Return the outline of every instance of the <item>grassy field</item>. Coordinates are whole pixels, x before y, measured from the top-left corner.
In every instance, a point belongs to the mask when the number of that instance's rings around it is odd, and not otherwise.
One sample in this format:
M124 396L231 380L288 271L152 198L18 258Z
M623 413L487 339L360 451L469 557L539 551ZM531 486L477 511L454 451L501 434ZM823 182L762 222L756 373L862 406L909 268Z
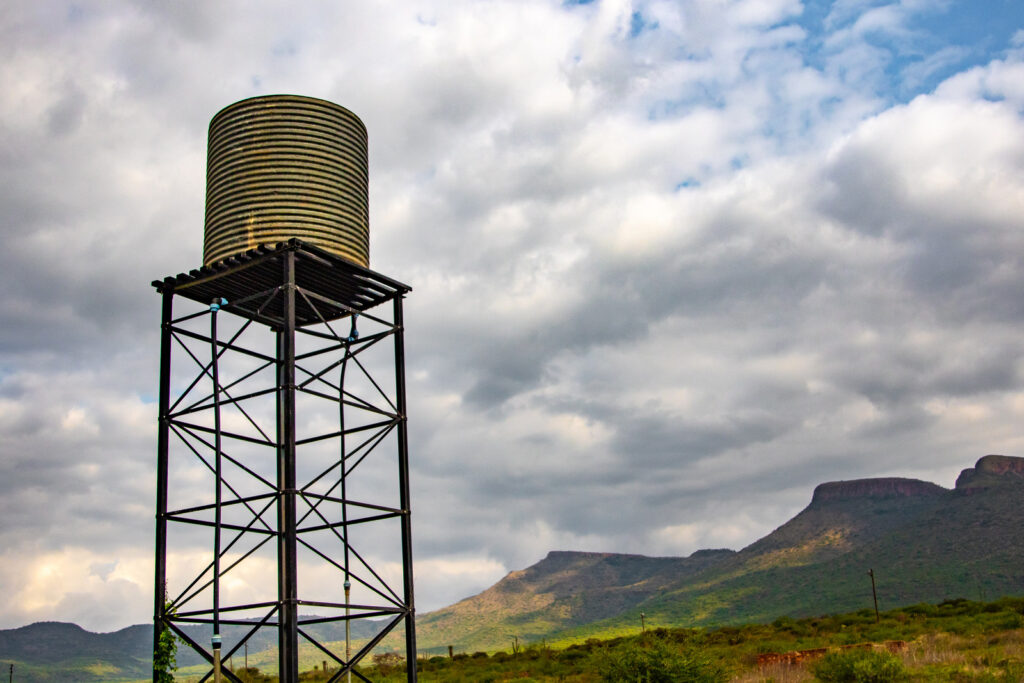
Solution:
M993 602L949 601L936 605L921 604L883 612L877 624L873 610L803 619L780 618L771 623L707 629L658 628L605 640L591 638L582 642L532 643L515 651L467 653L419 659L419 681L434 683L482 683L502 681L579 683L626 680L623 667L634 666L630 671L670 671L666 679L651 674L650 681L762 681L791 682L816 680L815 669L820 666L821 654L796 663L758 663L759 655L825 649L840 653L832 658L852 657L873 648L889 661L889 677L874 680L941 681L1024 681L1024 598L1007 598ZM404 662L396 655L377 658L379 666L361 669L371 681L394 682L405 681ZM313 671L310 663L302 680L321 681L330 677L322 671ZM271 683L277 679L250 670L249 681ZM185 683L199 678L180 671L176 679ZM897 652L889 655L885 644Z

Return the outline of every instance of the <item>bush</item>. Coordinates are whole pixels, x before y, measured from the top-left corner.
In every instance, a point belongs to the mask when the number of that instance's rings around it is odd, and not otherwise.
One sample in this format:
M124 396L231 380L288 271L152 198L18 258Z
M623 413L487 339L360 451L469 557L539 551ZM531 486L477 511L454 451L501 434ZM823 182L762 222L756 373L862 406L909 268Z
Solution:
M891 653L868 650L851 650L831 653L812 665L811 670L817 679L826 683L892 683L908 680L908 673L902 661Z
M386 652L372 655L372 661L378 672L382 675L387 675L405 670L405 661L403 656L397 652Z
M722 683L728 679L726 673L721 667L697 650L681 650L672 647L663 640L649 639L645 642L630 642L605 650L598 655L596 665L603 680L613 683Z
M557 653L556 656L557 660L561 662L570 663L576 662L588 658L588 653L580 649L567 649Z

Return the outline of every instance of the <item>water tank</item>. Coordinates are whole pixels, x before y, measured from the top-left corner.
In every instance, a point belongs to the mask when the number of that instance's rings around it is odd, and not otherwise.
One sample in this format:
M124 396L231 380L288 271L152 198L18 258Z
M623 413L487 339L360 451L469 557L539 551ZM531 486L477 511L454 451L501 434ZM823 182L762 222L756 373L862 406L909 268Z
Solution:
M273 244L297 237L363 266L369 266L368 167L366 128L356 115L333 102L292 95L269 95L239 101L218 112L211 121L209 133L204 253L204 264L208 265L263 244Z

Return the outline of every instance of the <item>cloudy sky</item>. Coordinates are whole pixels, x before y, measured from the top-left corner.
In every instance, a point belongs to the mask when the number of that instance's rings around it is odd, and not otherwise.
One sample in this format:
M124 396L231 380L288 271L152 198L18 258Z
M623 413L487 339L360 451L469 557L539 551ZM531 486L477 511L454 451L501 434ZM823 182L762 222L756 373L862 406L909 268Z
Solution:
M0 589L0 629L55 618L106 631L151 619L159 298L148 282L201 265L206 129L212 114L235 100L266 93L305 94L337 102L356 112L369 128L371 159L371 266L414 287L406 307L417 599L421 612L449 604L560 548L680 556L704 547L743 547L801 510L822 480L908 475L951 486L958 471L986 453L1024 454L1024 6L1017 0L657 0L300 3L7 0L0 9Z

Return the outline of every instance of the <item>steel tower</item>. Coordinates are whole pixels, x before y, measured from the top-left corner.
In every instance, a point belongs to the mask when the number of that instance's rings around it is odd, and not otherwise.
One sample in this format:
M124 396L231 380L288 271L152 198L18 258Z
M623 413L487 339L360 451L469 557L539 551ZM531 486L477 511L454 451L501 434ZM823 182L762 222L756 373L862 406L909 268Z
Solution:
M408 681L416 681L416 662L402 304L409 287L308 242L294 239L247 250L193 271L153 282L162 299L157 487L154 649L167 628L211 665L202 680L213 680L216 660L238 662L243 652L276 636L280 682L298 683L300 648L331 673L329 680L372 680L355 667L388 637L403 633ZM223 680L244 681L224 665ZM207 647L198 632L211 634Z

